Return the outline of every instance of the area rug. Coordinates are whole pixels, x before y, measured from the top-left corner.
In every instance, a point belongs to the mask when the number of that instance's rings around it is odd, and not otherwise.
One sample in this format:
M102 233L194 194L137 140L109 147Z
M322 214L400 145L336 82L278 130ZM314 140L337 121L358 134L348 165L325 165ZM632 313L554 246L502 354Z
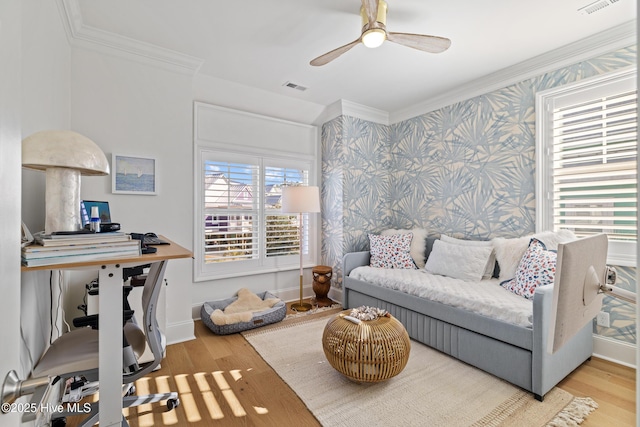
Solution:
M242 334L262 357L295 392L323 426L367 426L390 425L415 426L572 426L580 424L588 414L598 406L591 398L575 398L569 393L557 388L547 394L543 402L536 401L531 394L493 376L412 340L410 357L406 367L399 375L384 382L371 384L359 384L350 380L332 368L325 358L321 343L323 330L329 317L323 316L302 322L284 322L269 328L248 331Z
M335 303L330 306L325 307L321 307L313 306L310 310L306 311L297 312L293 309L292 313L286 315L286 319L298 318L302 317L318 315L323 315L330 311L331 313L341 311L342 307L340 303Z

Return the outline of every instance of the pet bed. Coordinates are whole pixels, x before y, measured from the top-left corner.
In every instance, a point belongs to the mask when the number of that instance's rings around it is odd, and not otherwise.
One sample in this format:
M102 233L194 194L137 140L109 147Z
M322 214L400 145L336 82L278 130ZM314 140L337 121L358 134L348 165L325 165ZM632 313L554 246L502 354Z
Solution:
M209 302L205 302L201 309L201 319L206 326L215 334L222 335L237 333L281 321L286 315L286 305L284 301L279 301L270 308L254 313L250 321L230 324L220 325L215 324L211 319L211 315L216 309L223 310L229 305L237 300L238 296L227 299ZM270 298L278 298L270 293L266 291L256 294L263 300Z

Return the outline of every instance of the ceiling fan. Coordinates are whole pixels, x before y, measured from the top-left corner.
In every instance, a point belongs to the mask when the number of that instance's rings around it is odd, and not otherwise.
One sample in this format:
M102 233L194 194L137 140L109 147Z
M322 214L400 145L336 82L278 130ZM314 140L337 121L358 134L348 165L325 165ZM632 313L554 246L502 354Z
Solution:
M387 32L386 27L386 21L387 3L383 0L362 0L362 5L360 12L362 19L362 32L360 37L352 42L322 55L310 61L310 65L315 66L322 66L337 58L349 50L357 44L361 42L366 46L372 48L378 47L386 40L399 44L430 53L439 53L448 49L451 44L450 40L446 38L435 36L418 34Z

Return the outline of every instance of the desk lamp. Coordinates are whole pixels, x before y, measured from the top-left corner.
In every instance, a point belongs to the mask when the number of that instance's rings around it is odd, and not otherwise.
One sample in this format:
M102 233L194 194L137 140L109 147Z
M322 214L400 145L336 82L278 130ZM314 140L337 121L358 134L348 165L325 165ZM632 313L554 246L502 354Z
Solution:
M303 295L303 213L316 213L320 212L319 188L316 186L290 186L282 188L282 195L281 212L286 213L299 213L299 243L300 265L300 275L299 279L300 297L299 303L292 304L292 309L299 311L307 311L311 309L311 305L302 301Z
M45 207L46 211L45 226L45 235L57 231L76 231L81 228L80 209L80 175L109 175L109 169L108 160L100 148L92 141L86 137L75 132L66 130L50 130L35 133L22 140L22 164L23 168L46 171Z

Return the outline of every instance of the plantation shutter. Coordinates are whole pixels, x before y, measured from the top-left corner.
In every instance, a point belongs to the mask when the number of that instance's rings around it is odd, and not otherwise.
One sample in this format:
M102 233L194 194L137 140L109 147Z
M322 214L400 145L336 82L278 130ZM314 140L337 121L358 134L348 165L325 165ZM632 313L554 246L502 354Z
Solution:
M612 85L586 93L579 93L561 100L553 106L553 125L552 164L553 186L551 195L553 204L553 229L565 228L574 231L578 237L605 232L611 240L637 240L637 91L624 85Z
M266 235L266 256L271 257L287 255L295 255L300 254L299 215L284 214L280 213L282 188L289 185L306 185L308 181L307 171L298 169L267 166L265 170L265 213ZM308 254L308 214L303 214L304 229L303 234L303 254Z
M204 193L205 263L251 260L259 257L259 225L260 221L259 208L259 162L241 163L205 160Z

